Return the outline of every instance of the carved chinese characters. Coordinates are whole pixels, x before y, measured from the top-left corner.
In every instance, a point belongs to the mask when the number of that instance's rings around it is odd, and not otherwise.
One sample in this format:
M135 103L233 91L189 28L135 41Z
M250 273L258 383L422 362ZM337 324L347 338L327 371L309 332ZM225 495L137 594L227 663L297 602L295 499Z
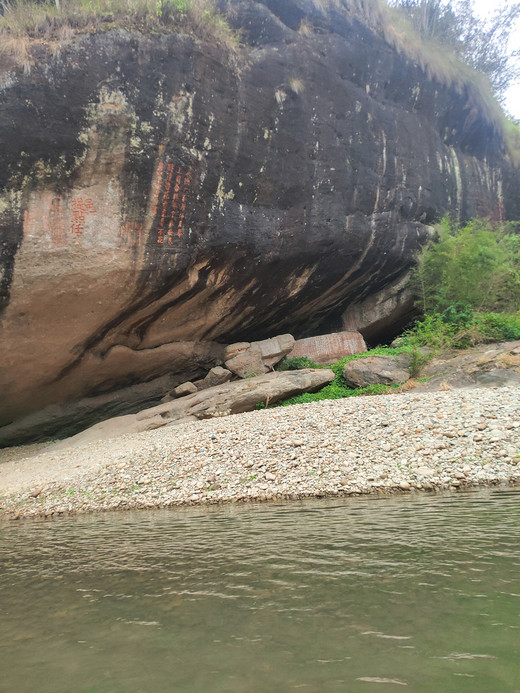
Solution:
M165 164L161 161L158 165L156 179L153 192L153 215L157 222L157 228L156 243L165 247L174 245L174 235L180 238L184 231L186 215L186 205L191 183L191 173L172 163Z

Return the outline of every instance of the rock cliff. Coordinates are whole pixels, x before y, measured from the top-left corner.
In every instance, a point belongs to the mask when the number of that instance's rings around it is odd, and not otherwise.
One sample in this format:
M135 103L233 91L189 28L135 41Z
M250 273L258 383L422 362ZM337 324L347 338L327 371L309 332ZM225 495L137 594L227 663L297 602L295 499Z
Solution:
M28 75L5 60L0 75L0 386L0 426L46 407L95 397L169 376L168 388L222 362L224 344L289 332L299 338L337 329L356 329L353 316L363 313L363 327L370 336L370 318L358 306L391 304L395 323L411 306L385 297L386 287L399 287L433 221L448 211L462 219L481 214L497 218L520 216L517 188L499 131L464 87L442 84L409 57L393 48L366 16L363 2L320 2L312 0L241 0L219 3L230 24L241 31L243 45L237 47L183 33L148 34L120 29L78 36L53 54L38 41L31 48L35 64ZM152 385L131 401L131 409L160 394ZM388 328L388 320L378 313L372 323Z

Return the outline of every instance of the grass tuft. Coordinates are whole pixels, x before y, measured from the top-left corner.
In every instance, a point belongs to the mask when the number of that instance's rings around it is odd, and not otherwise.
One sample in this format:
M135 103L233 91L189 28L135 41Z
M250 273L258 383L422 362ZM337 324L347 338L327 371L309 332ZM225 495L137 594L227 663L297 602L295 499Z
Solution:
M190 33L202 39L208 39L234 51L238 42L236 34L231 30L223 16L217 11L213 0L44 0L40 2L33 0L0 0L0 53L10 58L28 73L34 63L30 48L35 43L43 44L55 54L76 35L104 31L117 27L149 32L179 32Z

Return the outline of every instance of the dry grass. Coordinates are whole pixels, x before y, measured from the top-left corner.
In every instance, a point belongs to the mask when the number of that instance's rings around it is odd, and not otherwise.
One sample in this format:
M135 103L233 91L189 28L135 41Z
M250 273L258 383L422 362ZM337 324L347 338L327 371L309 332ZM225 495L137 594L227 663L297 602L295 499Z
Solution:
M44 44L56 55L76 35L107 30L116 26L150 32L186 32L203 39L209 39L232 50L236 50L237 38L221 15L216 11L213 0L47 0L38 3L33 0L0 0L4 12L0 17L0 54L9 57L28 72L34 62L30 49L35 43Z
M419 385L420 383L415 378L411 378L406 382L401 385L397 388L397 392L402 393L410 391L416 389Z

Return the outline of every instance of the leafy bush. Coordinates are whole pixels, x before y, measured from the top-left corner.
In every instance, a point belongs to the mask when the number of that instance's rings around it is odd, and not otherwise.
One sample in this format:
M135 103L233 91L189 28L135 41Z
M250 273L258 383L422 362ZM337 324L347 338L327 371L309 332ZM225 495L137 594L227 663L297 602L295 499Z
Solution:
M512 341L520 339L520 311L514 315L506 314L486 313L476 316L475 324L483 338L482 341Z
M429 315L451 311L461 316L465 313L470 317L469 311L482 312L516 312L520 306L520 236L516 225L510 223L494 226L487 220L474 220L460 228L448 218L444 218L438 228L438 239L427 247L419 260L415 278L424 314ZM445 316L448 324L453 322L454 314Z
M326 386L316 393L305 393L274 404L273 407L284 406L289 406L295 404L309 403L317 401L340 399L351 397L384 394L393 391L400 386L396 385L391 386L379 385L373 385L363 388L352 389L347 387L343 380L343 384L338 383L336 378L333 382Z
M463 314L463 321L460 313L454 313L453 320L447 319L450 313L446 311L442 314L428 315L404 335L402 343L412 349L412 354L416 353L419 348L428 347L432 350L429 357L440 351L452 348L467 348L478 344L499 341L511 341L520 339L520 311L514 314L500 313L475 313L470 316L469 312ZM412 367L412 375L420 370Z
M285 358L277 365L276 370L280 371L284 371L299 370L309 368L321 368L309 358L305 356L303 357Z
M512 223L494 225L488 220L474 220L462 227L457 226L449 218L444 218L438 228L438 239L427 247L419 260L415 278L424 317L404 335L402 343L414 349L421 347L430 347L436 352L449 348L464 348L487 342L520 339L520 238L518 224Z

